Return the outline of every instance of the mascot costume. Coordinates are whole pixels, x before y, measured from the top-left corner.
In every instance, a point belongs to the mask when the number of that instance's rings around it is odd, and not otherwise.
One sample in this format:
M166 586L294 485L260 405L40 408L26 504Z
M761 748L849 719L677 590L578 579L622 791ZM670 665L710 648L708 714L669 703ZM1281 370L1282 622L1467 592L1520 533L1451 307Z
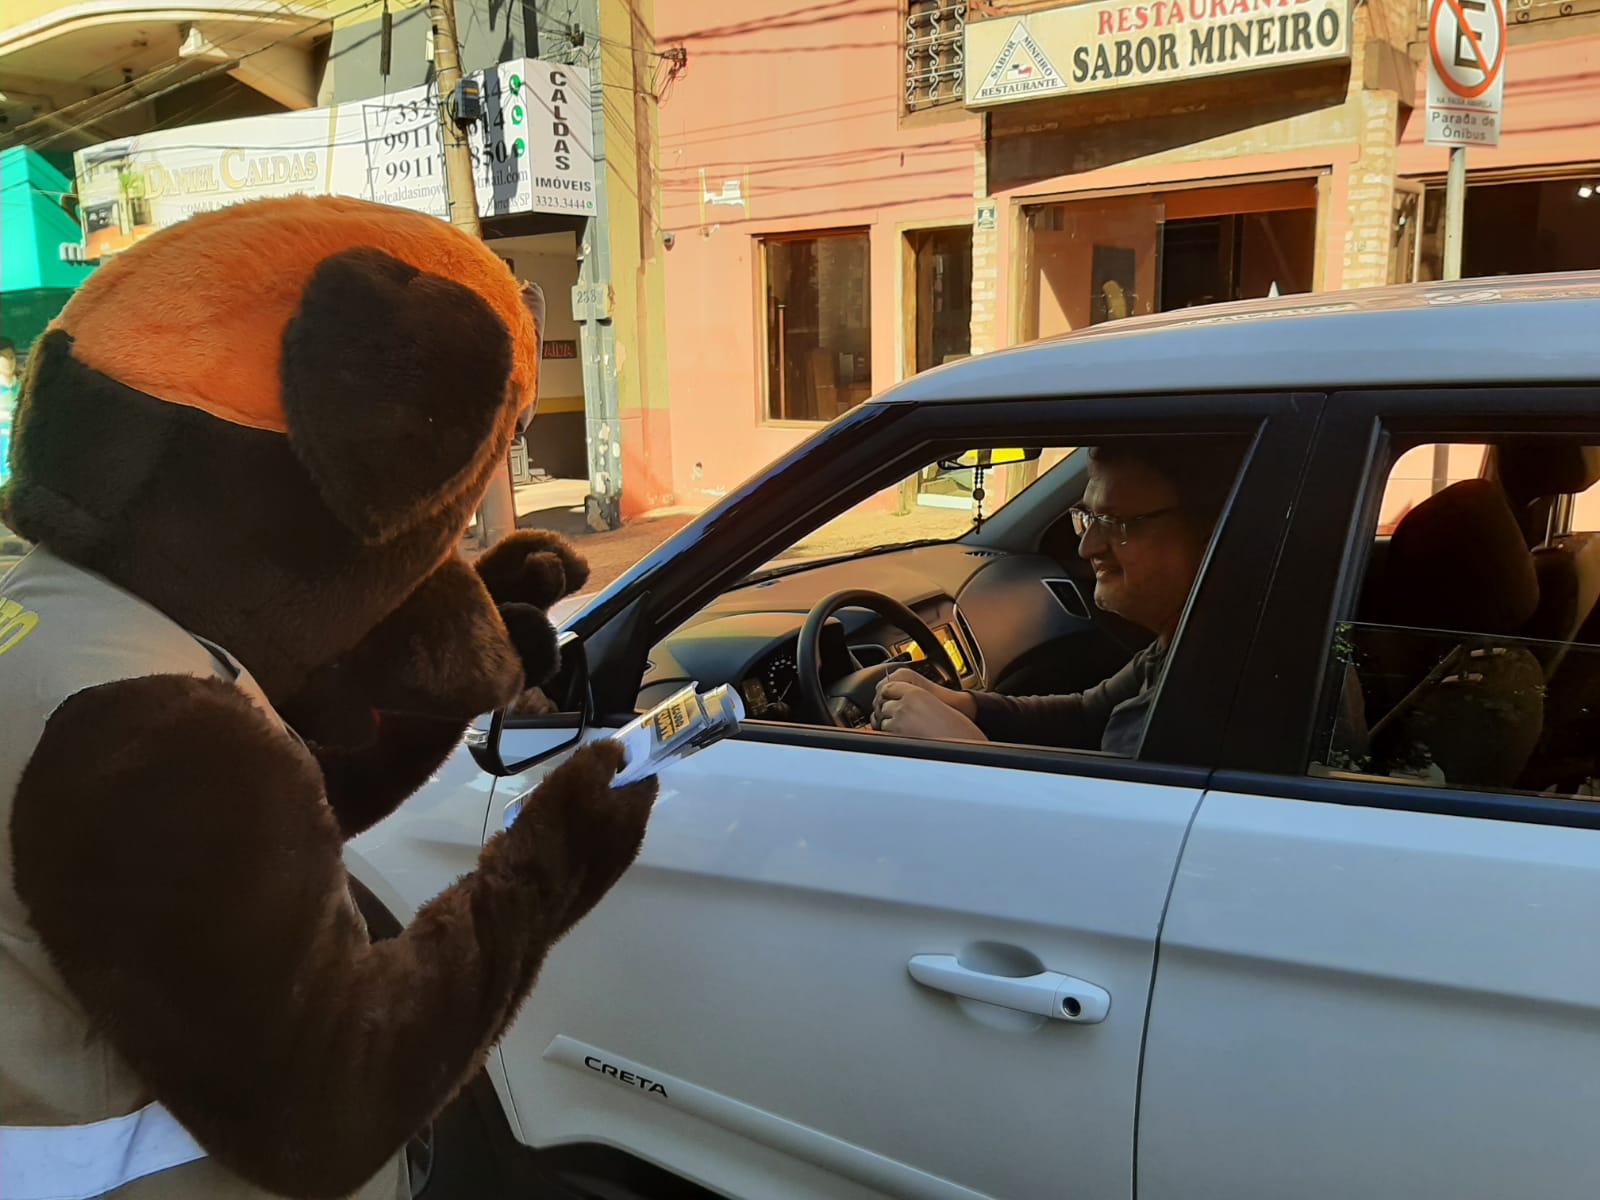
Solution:
M35 548L0 585L0 1195L8 1200L408 1196L402 1148L472 1077L529 992L549 948L594 906L638 854L655 786L610 787L622 756L611 743L590 744L544 780L511 828L487 842L475 871L423 907L399 937L370 941L341 862L341 843L389 814L442 764L475 716L512 703L555 671L559 650L544 610L586 580L584 562L554 534L519 531L469 566L456 549L534 396L540 344L534 304L488 247L437 219L350 199L297 197L233 206L152 235L90 276L32 353L23 387L0 516Z

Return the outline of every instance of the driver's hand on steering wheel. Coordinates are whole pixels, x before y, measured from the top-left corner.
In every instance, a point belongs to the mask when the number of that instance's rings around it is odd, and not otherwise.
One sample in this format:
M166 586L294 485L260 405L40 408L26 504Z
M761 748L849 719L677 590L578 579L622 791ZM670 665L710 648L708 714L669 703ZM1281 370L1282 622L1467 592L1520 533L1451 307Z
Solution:
M941 687L912 670L903 668L886 677L878 686L874 703L873 724L878 730L900 736L921 738L972 741L987 741L986 737L974 722L977 707L968 693Z

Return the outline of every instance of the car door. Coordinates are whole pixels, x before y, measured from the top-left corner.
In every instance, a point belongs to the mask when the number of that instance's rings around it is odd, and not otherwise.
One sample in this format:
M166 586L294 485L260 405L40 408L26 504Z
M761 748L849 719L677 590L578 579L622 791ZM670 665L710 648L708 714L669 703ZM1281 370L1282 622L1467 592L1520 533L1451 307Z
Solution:
M1206 635L1179 640L1140 761L1017 748L910 742L863 733L748 722L739 735L667 770L641 857L608 898L552 953L534 995L502 1043L505 1085L524 1138L538 1148L585 1142L612 1147L732 1196L769 1198L1130 1196L1139 1065L1156 938L1180 848L1197 803L1294 488L1319 398L1254 396L949 405L834 429L721 508L574 627L584 632L597 678L611 669L612 646L632 645L635 688L644 648L749 568L854 500L913 470L926 444L1050 435L1083 445L1098 431L1247 432L1256 440L1187 618ZM496 810L536 785L548 760L497 787Z
M1563 732L1549 722L1554 686L1496 692L1494 664L1530 655L1568 679L1600 671L1600 645L1560 645L1509 636L1461 641L1461 618L1378 631L1444 665L1460 646L1473 646L1467 666L1431 675L1405 698L1433 767L1382 775L1373 754L1333 770L1329 734L1344 661L1362 668L1363 607L1376 590L1363 577L1389 467L1409 446L1524 439L1526 445L1600 444L1600 389L1517 388L1334 396L1222 752L1232 769L1217 773L1188 837L1164 926L1150 1012L1138 1146L1138 1197L1329 1200L1383 1196L1567 1198L1595 1194L1600 1162L1593 1121L1600 1104L1600 798L1543 783L1518 762L1512 783L1446 770L1441 762L1489 762L1515 744L1522 713L1539 720L1537 747ZM1456 554L1490 556L1494 540L1485 522ZM1579 754L1600 752L1593 714ZM1442 592L1456 605L1472 597L1447 579ZM1480 588L1495 587L1495 572L1479 571ZM1383 570L1393 571L1398 531Z

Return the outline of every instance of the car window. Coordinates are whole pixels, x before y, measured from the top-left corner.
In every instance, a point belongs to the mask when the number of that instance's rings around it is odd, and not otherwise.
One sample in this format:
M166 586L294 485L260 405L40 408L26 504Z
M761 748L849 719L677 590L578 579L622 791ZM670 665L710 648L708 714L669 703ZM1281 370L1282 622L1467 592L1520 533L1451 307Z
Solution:
M1571 525L1572 532L1591 535L1600 533L1600 483L1596 483L1575 497Z
M771 558L781 578L737 586L654 648L640 703L669 683L664 665L736 687L754 720L850 728L929 741L991 742L1137 758L1189 602L1250 443L1242 436L1114 437L1052 447L1036 458L985 473L985 513L1029 495L1027 515L1037 544L980 548L975 556L934 555L917 542L958 537L973 523L976 480L936 463L797 538ZM786 621L797 633L807 605L849 587L890 589L951 653L962 687L946 691L930 722L905 724L876 705L881 676L903 668L928 678L933 668L905 632L857 607L819 652L823 689L835 704L830 718L798 678L796 639L781 632ZM914 492L965 496L960 505L914 504ZM708 646L730 656L724 676L706 654ZM879 551L903 543L905 558L885 559ZM982 566L1011 556L1016 560L999 571Z
M1600 465L1600 449L1567 438L1509 438L1496 444L1406 448L1393 457L1379 512L1372 514L1360 599L1331 639L1326 693L1310 766L1311 773L1384 778L1418 784L1600 799L1600 541L1572 535L1588 508ZM1472 461L1491 464L1484 478L1454 466ZM1418 461L1450 467L1418 478Z
M991 517L1073 452L1071 447L1044 448L1037 460L1006 463L983 470L980 484L979 472L971 467L930 463L835 517L773 557L762 570L824 558L861 553L915 541L952 541L973 530L975 516ZM976 491L982 486L981 508Z

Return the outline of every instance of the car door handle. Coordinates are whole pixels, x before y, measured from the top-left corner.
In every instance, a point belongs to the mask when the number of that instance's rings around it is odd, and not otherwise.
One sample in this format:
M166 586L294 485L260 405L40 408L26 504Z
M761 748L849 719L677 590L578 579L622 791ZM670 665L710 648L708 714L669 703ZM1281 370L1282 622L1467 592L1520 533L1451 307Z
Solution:
M1047 971L1030 976L1016 977L991 974L963 967L954 955L916 955L909 960L908 971L913 979L924 986L960 997L1072 1023L1089 1024L1102 1022L1108 1014L1111 998L1107 991L1082 979Z

